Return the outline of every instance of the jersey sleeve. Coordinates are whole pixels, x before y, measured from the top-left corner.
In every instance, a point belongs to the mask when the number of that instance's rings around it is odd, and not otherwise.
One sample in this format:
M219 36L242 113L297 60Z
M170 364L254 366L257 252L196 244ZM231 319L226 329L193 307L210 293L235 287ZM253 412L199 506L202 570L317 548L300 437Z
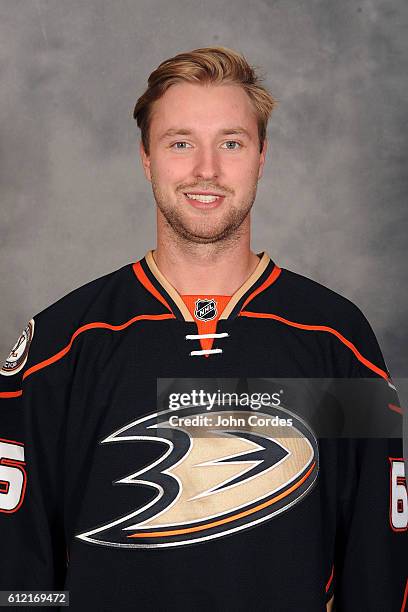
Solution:
M402 438L403 423L402 408L373 330L361 313L360 324L355 337L355 345L359 347L360 359L355 359L352 368L352 378L378 378L378 384L383 386L380 393L377 386L366 401L373 407L373 419L384 410L393 422L393 430L398 432L391 437L381 437L381 433L368 437L348 438L341 441L341 473L339 477L340 486L333 586L335 610L345 612L379 611L400 612L408 608L407 596L408 560L408 501ZM376 429L371 425L367 428L371 433ZM379 375L378 368L387 376ZM373 363L377 369L372 368Z
M62 589L66 565L66 550L62 518L63 512L62 479L64 458L62 453L64 432L63 415L66 399L63 385L46 377L38 369L38 356L41 352L41 334L33 318L23 331L2 367L0 373L0 540L1 544L0 567L0 590L43 590Z

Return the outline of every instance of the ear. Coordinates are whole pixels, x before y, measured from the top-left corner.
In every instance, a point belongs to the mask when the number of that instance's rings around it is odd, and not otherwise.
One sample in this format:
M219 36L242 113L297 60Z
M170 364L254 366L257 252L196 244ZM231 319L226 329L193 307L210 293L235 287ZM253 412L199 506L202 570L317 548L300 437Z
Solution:
M259 168L258 179L262 177L264 165L265 164L267 147L268 147L268 142L267 137L265 137L262 151L260 154L260 164Z
M140 139L139 147L140 155L145 175L147 179L151 182L150 161L150 156L147 155L144 148L142 141Z

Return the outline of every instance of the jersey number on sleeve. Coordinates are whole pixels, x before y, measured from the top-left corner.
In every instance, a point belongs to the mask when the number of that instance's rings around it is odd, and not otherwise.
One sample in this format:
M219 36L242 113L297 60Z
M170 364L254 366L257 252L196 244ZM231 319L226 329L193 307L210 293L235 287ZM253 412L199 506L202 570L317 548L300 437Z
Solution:
M18 442L0 438L0 512L9 513L16 512L20 507L23 501L26 487L27 477L24 467L24 445Z
M390 522L391 526L394 531L405 531L408 527L408 499L407 486L405 476L405 467L403 458L395 458L389 457L390 461Z

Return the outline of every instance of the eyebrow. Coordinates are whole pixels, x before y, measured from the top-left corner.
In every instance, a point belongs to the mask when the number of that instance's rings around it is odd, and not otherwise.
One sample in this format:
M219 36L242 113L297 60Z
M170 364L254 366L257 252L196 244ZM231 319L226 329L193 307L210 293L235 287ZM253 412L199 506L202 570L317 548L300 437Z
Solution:
M163 140L170 137L182 135L191 135L195 131L187 128L170 128L163 133L159 138L159 141ZM218 134L225 135L244 135L251 139L251 135L246 128L239 126L228 128L219 130Z

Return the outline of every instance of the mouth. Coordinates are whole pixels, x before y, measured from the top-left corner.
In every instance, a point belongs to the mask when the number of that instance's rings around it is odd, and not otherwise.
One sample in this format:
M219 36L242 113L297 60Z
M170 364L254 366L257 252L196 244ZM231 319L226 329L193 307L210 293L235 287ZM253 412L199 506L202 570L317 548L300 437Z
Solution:
M183 194L187 201L187 202L197 208L205 208L205 209L218 207L224 199L225 196L213 193L193 193L189 192Z

